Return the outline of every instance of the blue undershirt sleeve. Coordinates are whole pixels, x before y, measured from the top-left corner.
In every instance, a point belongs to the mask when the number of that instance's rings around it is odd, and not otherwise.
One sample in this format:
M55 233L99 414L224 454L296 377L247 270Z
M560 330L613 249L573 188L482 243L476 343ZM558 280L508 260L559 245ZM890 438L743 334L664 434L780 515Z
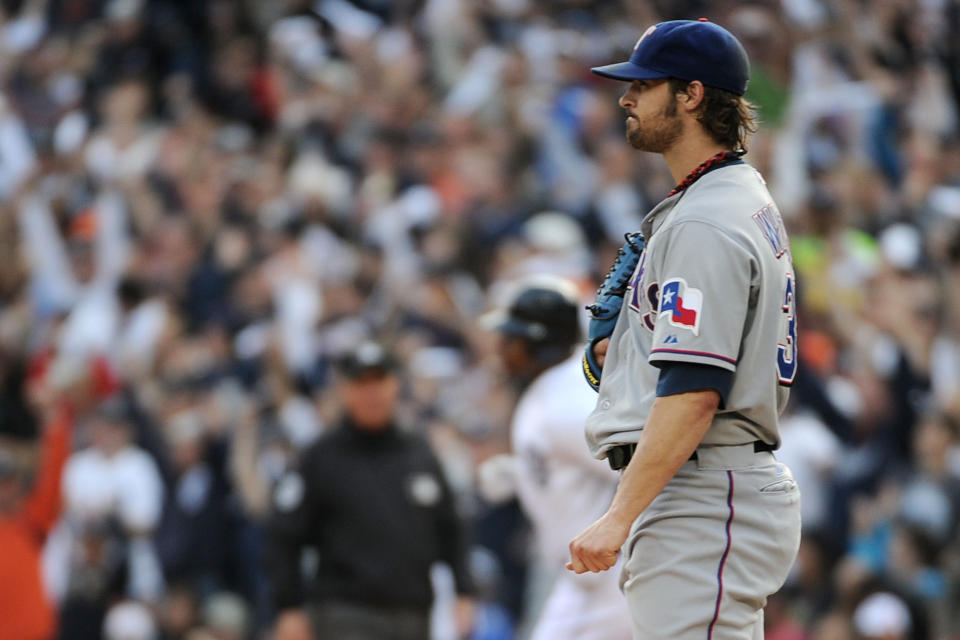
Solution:
M721 396L720 408L724 408L733 382L733 372L720 367L697 363L669 362L665 361L659 364L660 371L657 387L657 396L660 397L701 390L714 390Z

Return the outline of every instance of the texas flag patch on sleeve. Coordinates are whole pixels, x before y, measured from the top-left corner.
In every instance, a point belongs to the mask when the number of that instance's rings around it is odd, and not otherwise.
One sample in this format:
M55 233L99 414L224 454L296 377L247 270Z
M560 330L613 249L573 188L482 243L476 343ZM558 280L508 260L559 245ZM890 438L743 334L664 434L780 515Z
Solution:
M694 335L698 335L699 331L700 318L702 313L702 292L698 289L688 286L683 278L677 278L666 281L660 292L659 317L667 315L671 325L692 330Z

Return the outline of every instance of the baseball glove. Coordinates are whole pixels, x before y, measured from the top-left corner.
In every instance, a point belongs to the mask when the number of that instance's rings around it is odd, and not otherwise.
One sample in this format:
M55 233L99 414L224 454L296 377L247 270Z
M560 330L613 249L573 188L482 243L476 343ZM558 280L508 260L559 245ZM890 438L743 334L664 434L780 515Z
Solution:
M620 248L612 265L597 293L594 303L586 308L592 313L588 328L588 339L582 363L586 380L595 391L599 390L601 368L597 363L593 353L596 343L612 334L621 309L624 296L631 277L637 265L644 247L644 238L640 232L625 234L625 244Z

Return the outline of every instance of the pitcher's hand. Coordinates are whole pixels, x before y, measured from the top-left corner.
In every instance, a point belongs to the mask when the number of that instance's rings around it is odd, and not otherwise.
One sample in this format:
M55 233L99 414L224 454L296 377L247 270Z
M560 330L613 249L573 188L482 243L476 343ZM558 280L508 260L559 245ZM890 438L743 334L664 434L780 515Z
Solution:
M606 571L616 563L621 548L625 542L630 530L631 522L624 523L617 521L607 513L580 534L569 545L571 561L566 564L566 568L577 573Z

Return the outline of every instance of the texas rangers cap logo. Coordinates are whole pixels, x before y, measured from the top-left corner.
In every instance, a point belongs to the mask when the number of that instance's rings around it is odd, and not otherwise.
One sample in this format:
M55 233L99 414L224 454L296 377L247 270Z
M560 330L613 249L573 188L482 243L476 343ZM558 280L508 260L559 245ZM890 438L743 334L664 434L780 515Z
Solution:
M702 292L698 289L691 287L681 278L676 278L667 281L663 286L660 293L659 318L666 314L671 325L678 327L689 329L698 336L703 299Z
M638 39L633 49L633 52L636 52L643 40L652 33L653 33L657 26L656 24L649 27Z

